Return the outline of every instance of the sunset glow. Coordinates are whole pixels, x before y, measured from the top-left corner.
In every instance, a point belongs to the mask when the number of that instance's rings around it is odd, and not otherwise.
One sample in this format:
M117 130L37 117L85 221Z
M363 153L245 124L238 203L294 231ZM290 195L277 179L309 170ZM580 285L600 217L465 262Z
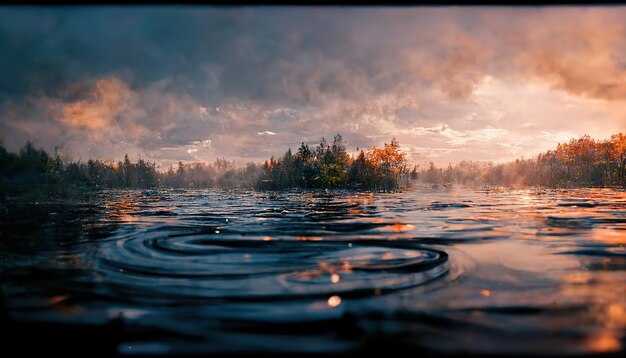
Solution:
M4 351L30 356L134 355L143 357L216 356L350 356L375 354L448 357L626 356L626 6L232 6L159 6L0 6L0 322Z
M242 165L251 160L259 161L299 145L302 140L310 144L339 132L343 134L350 152L380 144L395 135L412 162L445 165L467 159L500 162L535 155L573 137L587 134L602 140L626 127L626 71L622 62L626 49L625 8L566 8L252 8L230 9L199 8L61 9L1 9L0 36L17 40L0 43L1 61L6 74L0 92L0 128L7 150L17 150L27 139L49 151L56 149L73 157L119 159L125 154L157 162L161 169L178 162L210 162L221 156ZM108 17L121 18L119 26L109 27Z

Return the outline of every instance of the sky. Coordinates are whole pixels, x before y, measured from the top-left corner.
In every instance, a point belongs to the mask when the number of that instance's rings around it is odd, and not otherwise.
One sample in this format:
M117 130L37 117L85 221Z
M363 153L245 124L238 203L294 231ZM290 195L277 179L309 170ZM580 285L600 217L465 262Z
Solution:
M382 145L396 136L411 162L422 164L432 161L441 166L465 160L502 162L522 157L528 158L584 133L601 140L626 129L626 12L626 7L322 7L106 7L0 7L0 131L5 148L17 151L27 140L51 152L58 152L75 160L93 158L120 160L127 152L132 159L145 158L164 168L179 162L199 162L225 158L241 164L282 155L288 147L295 149L303 142L314 146L321 139L341 132L350 152Z

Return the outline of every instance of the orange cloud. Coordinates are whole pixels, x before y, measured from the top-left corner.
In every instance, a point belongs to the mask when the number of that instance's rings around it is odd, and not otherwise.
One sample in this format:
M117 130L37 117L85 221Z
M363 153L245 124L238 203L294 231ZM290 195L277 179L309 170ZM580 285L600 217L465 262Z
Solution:
M352 148L378 145L395 135L416 158L433 159L445 164L463 159L506 160L551 148L557 140L586 133L600 139L623 128L626 111L626 7L600 8L480 8L347 9L281 10L268 17L250 10L250 21L220 35L224 24L219 21L240 10L179 12L177 36L156 38L137 24L153 24L162 21L140 12L128 28L111 28L97 16L88 21L76 14L79 24L90 23L98 25L84 45L87 53L102 53L102 60L92 69L93 58L77 56L61 63L62 82L53 71L25 62L14 68L15 78L2 88L16 88L15 97L0 104L0 130L5 132L5 141L13 148L30 137L54 147L59 143L85 155L119 157L129 151L167 160L208 160L216 154L243 161L264 159L302 141L312 144L320 138L341 131ZM26 32L36 38L53 37L60 45L72 40L77 31L48 34L32 20L28 27L7 27L6 36ZM55 50L41 45L32 50L55 64L66 46ZM133 79L132 88L120 79L102 76L122 73ZM197 38L207 39L203 46L197 46ZM210 139L210 148L197 144ZM19 84L30 84L21 93ZM80 100L66 99L80 93ZM41 94L28 88L42 89Z
M596 11L592 9L571 9L558 12L554 10L548 11L544 15L529 19L527 26L528 31L517 56L517 60L526 74L533 78L543 80L554 88L566 91L572 94L592 98L611 100L626 100L626 68L623 62L623 52L626 47L626 29L623 22L609 11Z
M117 117L120 113L129 109L135 97L134 93L128 88L126 84L116 78L105 78L98 81L87 97L87 99L71 102L64 105L63 112L62 122L73 126L82 127L92 130L102 130L114 125Z

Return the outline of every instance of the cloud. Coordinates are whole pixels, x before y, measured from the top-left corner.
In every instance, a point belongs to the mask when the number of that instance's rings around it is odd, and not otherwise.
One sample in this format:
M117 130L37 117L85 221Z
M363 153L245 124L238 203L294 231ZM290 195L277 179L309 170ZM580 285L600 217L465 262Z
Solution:
M470 142L487 142L497 138L499 138L509 133L506 129L496 128L489 126L488 127L475 130L459 131L454 130L447 127L439 132L449 139L447 143L454 145L463 145Z
M115 78L106 78L96 82L95 86L91 90L87 98L63 104L63 114L61 121L69 125L88 129L94 131L110 129L119 116L130 111L134 110L135 94L122 82Z
M167 165L178 160L209 160L223 156L241 161L259 160L305 142L314 145L321 137L342 133L351 150L379 145L395 136L418 157L449 161L474 158L501 160L537 153L567 135L591 134L603 137L624 127L626 108L626 7L598 8L262 8L160 7L138 8L93 7L89 8L0 8L0 66L4 70L0 87L0 128L8 148L14 150L29 139L49 150L60 146L78 155L120 159L126 152Z

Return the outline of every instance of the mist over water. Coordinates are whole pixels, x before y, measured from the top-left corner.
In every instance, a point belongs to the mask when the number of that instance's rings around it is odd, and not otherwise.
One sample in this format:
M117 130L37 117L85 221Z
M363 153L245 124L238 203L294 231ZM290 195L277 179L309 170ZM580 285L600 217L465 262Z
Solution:
M115 327L106 342L117 354L180 354L265 352L316 353L352 352L391 344L433 353L479 353L556 354L623 353L626 341L626 192L608 189L484 191L456 188L440 190L419 189L397 193L363 193L348 191L286 191L138 190L98 191L87 204L11 204L0 217L1 286L5 318L25 329L82 327L82 337L97 334L102 327Z

